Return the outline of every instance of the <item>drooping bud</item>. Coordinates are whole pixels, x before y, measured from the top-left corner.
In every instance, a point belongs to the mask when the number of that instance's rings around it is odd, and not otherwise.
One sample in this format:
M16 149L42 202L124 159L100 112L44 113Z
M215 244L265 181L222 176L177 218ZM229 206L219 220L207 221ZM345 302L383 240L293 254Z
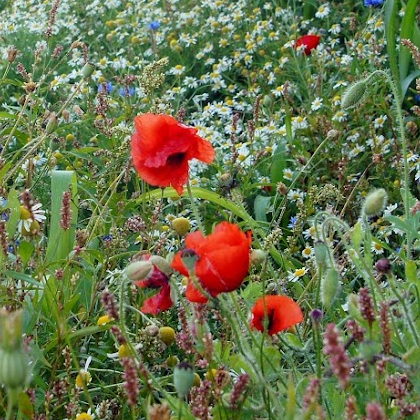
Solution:
M29 372L29 368L28 359L22 345L22 319L23 313L21 310L10 313L4 309L0 309L0 383L4 385L8 390L18 390L24 388Z
M390 272L392 268L391 262L389 259L385 258L381 258L376 262L375 267L379 273L386 274L390 273Z
M373 216L378 215L382 212L386 205L388 197L385 189L382 188L374 190L368 194L365 200L363 207L363 211L366 216Z
M354 83L347 88L342 97L341 105L343 109L347 109L356 105L361 102L364 98L368 89L366 81L368 79L363 79Z
M192 387L194 383L194 374L193 367L187 362L181 362L175 367L174 372L174 385L178 395L182 398L186 396Z
M167 276L171 275L173 271L168 261L164 258L160 256L154 255L152 255L149 260L152 264L156 266L159 270Z
M325 269L326 268L328 264L329 250L328 246L322 241L316 241L314 245L314 251L316 262L319 268Z
M251 251L250 260L250 264L253 266L258 266L263 263L266 259L267 257L267 253L264 251L260 249L254 249Z
M89 63L89 62L85 64L82 70L82 75L84 79L88 78L92 75L95 70L95 66L91 63Z
M125 272L127 276L130 280L135 281L141 280L146 278L153 268L153 264L149 261L136 261L130 264L130 265L126 267Z
M324 275L321 280L321 300L323 304L326 308L330 308L338 292L340 284L339 275L338 271L333 266Z

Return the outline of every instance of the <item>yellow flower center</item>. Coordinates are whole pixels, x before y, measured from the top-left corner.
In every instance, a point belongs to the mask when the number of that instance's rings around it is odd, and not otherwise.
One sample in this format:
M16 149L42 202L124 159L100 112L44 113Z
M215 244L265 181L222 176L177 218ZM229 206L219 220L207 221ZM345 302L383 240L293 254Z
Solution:
M76 420L91 420L93 419L92 415L85 412L81 413L76 416Z
M32 216L31 212L23 205L21 205L20 208L20 219L23 220L27 220L31 218Z

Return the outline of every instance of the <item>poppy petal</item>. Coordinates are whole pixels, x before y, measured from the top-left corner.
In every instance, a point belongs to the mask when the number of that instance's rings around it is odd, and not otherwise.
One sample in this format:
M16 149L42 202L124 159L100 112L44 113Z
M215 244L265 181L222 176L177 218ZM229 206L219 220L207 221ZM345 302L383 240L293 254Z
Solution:
M290 298L286 296L271 296L267 295L258 299L252 309L253 318L250 325L260 331L264 331L265 326L268 321L268 333L272 335L291 327L303 321L303 314L298 304Z
M170 285L168 284L163 286L157 294L145 300L141 309L140 309L143 313L148 314L156 315L163 311L169 309L173 304L171 297L170 289Z

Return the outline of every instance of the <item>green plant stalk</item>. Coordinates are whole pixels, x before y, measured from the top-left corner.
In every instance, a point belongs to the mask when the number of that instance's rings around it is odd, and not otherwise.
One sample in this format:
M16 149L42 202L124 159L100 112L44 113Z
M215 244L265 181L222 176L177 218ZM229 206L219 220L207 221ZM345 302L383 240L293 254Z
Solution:
M404 192L403 201L404 199L405 217L406 223L410 219L409 198L409 188L410 184L409 180L408 153L407 140L405 134L404 121L402 111L400 90L390 75L386 71L380 70L376 70L366 78L366 83L376 75L382 76L388 84L394 97L395 107L395 111L399 134L403 155L403 170ZM407 259L411 259L412 237L411 232L407 232Z
M199 228L204 235L206 232L204 228L204 226L197 207L195 202L194 201L194 197L191 189L190 182L188 179L187 184L187 189L188 195L190 202L192 211L197 222Z
M414 324L410 314L410 312L407 307L406 303L404 299L398 291L398 290L395 284L395 280L393 276L391 274L388 278L390 287L400 303L403 309L406 318L410 329L413 335L413 337L417 347L419 347L420 343L417 331Z

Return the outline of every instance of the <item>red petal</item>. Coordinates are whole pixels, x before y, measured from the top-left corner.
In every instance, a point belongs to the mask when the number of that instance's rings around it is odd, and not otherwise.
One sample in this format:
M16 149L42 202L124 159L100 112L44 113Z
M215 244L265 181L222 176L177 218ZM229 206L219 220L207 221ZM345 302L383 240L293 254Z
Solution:
M143 313L156 315L163 311L169 309L173 304L170 293L170 288L169 284L167 284L161 288L161 289L157 294L150 298L145 300L141 309L140 309Z
M307 55L311 54L311 50L317 47L319 43L320 39L320 36L314 35L305 35L296 40L295 46L296 48L302 45L305 45L304 52Z
M253 317L251 321L251 326L263 332L266 317L269 316L269 328L268 333L272 335L291 327L303 321L303 315L299 305L290 298L286 296L279 296L267 296L259 298L252 309Z
M198 303L207 303L208 299L196 288L191 280L189 280L186 291L185 295L187 299L191 302Z

